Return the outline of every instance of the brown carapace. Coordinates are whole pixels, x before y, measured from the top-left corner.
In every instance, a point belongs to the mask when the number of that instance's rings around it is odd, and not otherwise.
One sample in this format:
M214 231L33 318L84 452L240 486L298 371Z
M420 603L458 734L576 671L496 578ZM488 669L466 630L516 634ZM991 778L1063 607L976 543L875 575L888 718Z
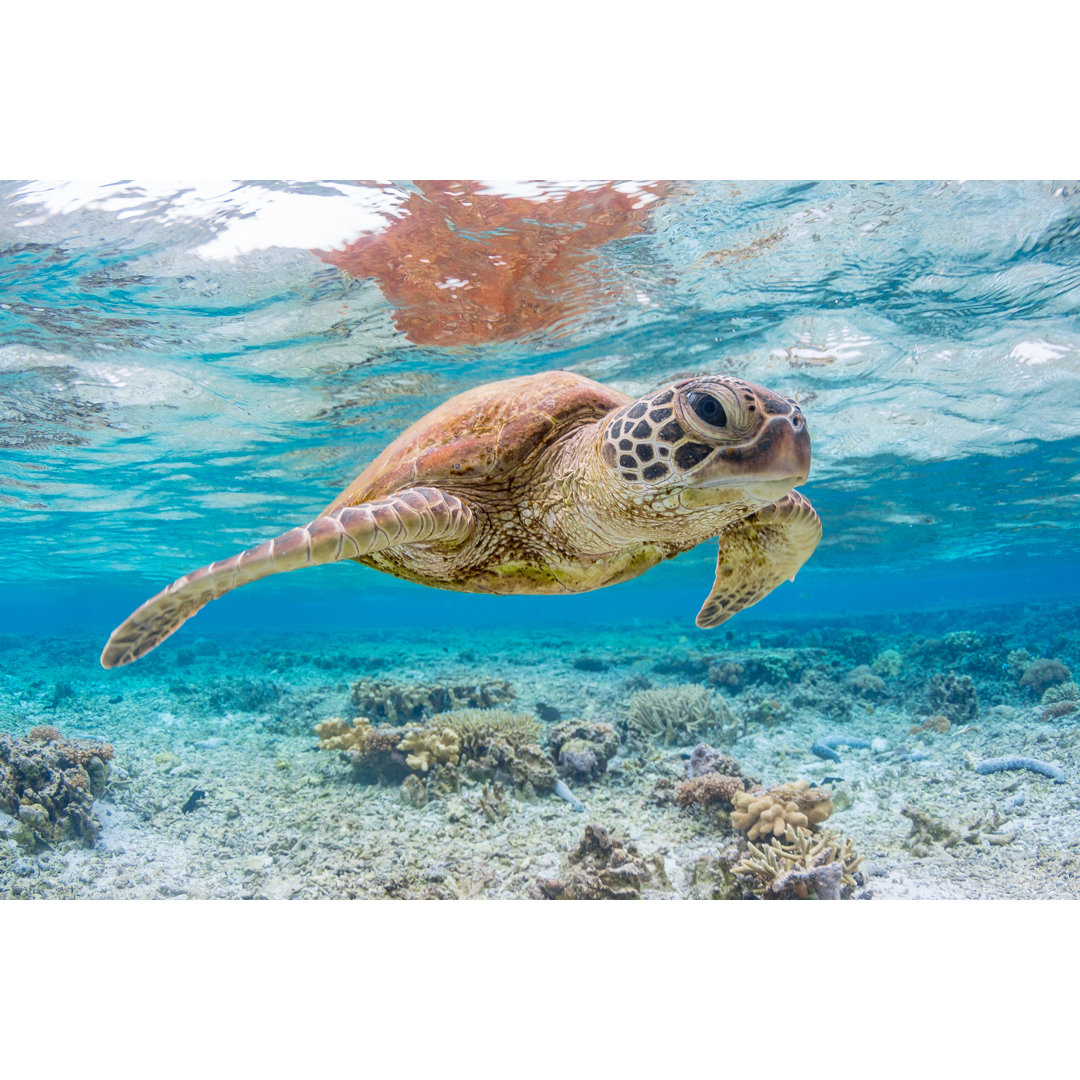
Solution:
M712 537L719 540L715 582L697 617L697 626L711 628L756 602L798 571L821 539L821 523L807 500L793 488L807 479L810 463L810 439L799 407L787 398L739 379L709 374L673 382L638 400L571 372L557 371L489 383L452 398L419 420L388 446L324 512L305 526L186 575L143 604L113 632L100 659L105 668L120 666L147 654L208 602L239 586L282 571L349 559L431 587L495 594L554 594L583 592L624 581Z

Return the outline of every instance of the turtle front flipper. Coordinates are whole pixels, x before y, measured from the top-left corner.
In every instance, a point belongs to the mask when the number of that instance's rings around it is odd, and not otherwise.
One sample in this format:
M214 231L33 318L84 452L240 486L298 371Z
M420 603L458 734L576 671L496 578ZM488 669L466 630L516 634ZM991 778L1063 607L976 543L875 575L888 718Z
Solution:
M102 667L112 668L132 662L152 650L207 603L240 586L272 574L357 557L408 544L439 542L459 542L471 535L472 511L456 497L434 488L415 488L375 501L340 509L255 547L185 575L140 606L111 635L101 655Z
M820 519L807 499L795 490L781 499L750 516L734 529L721 537L714 585L696 618L696 626L706 629L717 627L735 614L761 600L785 580L791 580L817 547L822 531Z

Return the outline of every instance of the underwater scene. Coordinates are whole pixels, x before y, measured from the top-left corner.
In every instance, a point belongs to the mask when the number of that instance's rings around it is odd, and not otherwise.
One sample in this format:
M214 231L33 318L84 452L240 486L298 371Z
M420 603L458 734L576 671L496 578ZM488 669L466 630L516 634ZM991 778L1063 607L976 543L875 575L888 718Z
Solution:
M106 183L0 182L0 896L33 898L438 899L1044 899L1080 896L1080 182L387 181Z

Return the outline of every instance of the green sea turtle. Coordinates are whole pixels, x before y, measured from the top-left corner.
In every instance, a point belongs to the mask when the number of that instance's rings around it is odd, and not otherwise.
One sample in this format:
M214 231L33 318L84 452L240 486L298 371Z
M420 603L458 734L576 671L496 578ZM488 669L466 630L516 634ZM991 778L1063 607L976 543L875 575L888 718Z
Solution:
M714 586L696 618L698 627L713 628L794 576L821 539L821 522L806 498L792 489L808 477L811 444L802 413L792 401L737 378L708 375L675 381L638 400L576 374L556 371L486 384L449 399L398 436L312 523L184 576L142 605L113 632L100 658L106 668L127 664L149 652L210 601L241 585L274 573L350 559L412 581L440 588L496 594L560 594L586 591L625 581L711 537L720 539Z

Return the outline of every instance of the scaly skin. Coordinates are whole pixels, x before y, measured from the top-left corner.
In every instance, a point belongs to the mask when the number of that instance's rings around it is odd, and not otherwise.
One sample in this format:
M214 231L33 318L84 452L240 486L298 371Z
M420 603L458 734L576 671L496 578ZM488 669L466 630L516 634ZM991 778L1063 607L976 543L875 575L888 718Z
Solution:
M716 582L697 619L699 627L713 627L767 594L805 562L820 539L820 522L807 501L791 489L808 474L811 447L801 413L791 401L738 379L710 376L681 380L638 400L569 372L552 372L482 386L447 401L404 432L311 524L181 578L140 607L113 633L101 657L105 668L128 663L151 650L213 598L269 574L348 559L433 587L485 593L575 594L627 580L713 536L720 540Z
M269 575L364 555L395 544L422 544L435 535L448 545L467 536L472 527L472 513L454 497L432 489L420 488L358 507L347 507L224 560L210 564L174 582L135 610L111 635L101 655L102 666L109 669L132 662L152 650L206 604L233 589Z

